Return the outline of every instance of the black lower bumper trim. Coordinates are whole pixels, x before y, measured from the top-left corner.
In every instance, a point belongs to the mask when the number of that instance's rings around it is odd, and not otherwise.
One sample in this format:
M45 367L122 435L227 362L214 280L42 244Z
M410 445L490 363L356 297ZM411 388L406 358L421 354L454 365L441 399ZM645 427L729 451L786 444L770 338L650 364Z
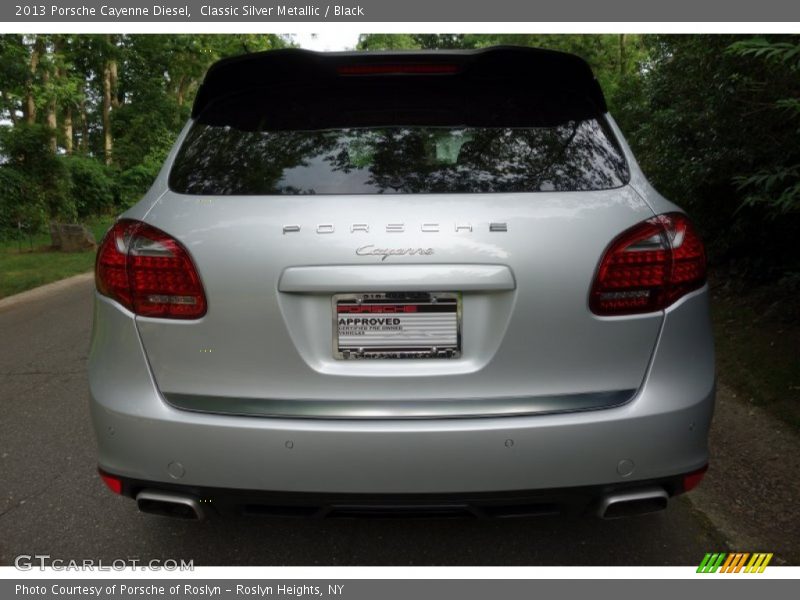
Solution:
M551 515L579 515L596 510L603 497L622 491L656 486L664 489L670 497L683 492L683 474L666 478L601 485L540 490L526 490L499 492L428 494L348 494L280 492L206 487L147 481L113 475L122 481L122 494L134 499L142 490L155 490L185 495L196 500L208 515L285 518L362 517L387 518L500 518Z

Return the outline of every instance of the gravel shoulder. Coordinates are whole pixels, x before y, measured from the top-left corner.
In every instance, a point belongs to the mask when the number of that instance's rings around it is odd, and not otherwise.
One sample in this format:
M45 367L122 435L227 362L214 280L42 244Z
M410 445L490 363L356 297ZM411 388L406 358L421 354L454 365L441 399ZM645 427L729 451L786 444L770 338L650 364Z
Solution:
M773 564L800 565L800 448L800 438L791 427L741 396L722 382L718 387L717 402L710 437L710 468L702 484L687 496L694 507L706 514L723 535L730 550L750 552L774 552Z

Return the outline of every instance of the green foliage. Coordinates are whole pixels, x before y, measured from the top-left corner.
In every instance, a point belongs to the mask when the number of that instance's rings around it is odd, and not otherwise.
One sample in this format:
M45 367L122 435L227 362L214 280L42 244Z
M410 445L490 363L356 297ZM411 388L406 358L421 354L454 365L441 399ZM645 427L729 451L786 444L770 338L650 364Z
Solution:
M756 37L754 38L735 42L727 49L730 53L742 56L750 56L776 62L783 63L789 66L792 70L796 70L800 68L800 43L790 41L778 42L770 41L763 37Z
M733 178L739 190L747 192L744 201L744 205L767 204L771 210L769 216L774 217L781 213L794 212L800 210L800 164L789 167L776 167L770 170L762 170L748 176L737 176Z
M0 165L0 221L0 239L38 231L42 228L46 219L46 212L44 206L44 199L38 186L17 169L7 165Z
M165 149L156 149L146 156L142 162L134 165L125 170L118 173L117 182L121 208L127 208L138 202L156 178L162 166L169 148Z
M127 35L105 34L79 35L0 35L0 178L0 234L16 231L20 222L34 232L52 219L70 221L124 208L136 202L151 185L177 135L188 118L193 98L208 66L222 57L286 46L286 38L274 35ZM109 136L112 152L105 151ZM104 110L109 114L108 124L103 119Z
M800 257L794 242L800 228L800 35L724 35L370 34L359 37L359 50L478 48L499 44L534 46L576 53L591 65L607 97L610 109L628 138L649 179L668 197L688 209L701 227L714 259L735 263L742 272L777 279L800 271ZM16 231L18 222L38 231L51 219L75 220L96 213L120 210L136 202L153 182L171 145L188 116L193 99L207 67L221 57L286 46L289 39L273 35L122 35L0 34L0 234Z
M7 119L10 115L10 111L19 104L29 71L27 66L28 54L21 35L10 35L0 35L0 78L0 118Z
M115 202L115 196L116 184L109 169L99 161L83 156L62 157L69 177L69 191L71 202L75 207L76 216L81 219L92 216L104 214L113 209Z
M625 131L647 175L664 194L689 210L701 225L715 260L734 261L742 274L774 279L797 268L799 257L792 240L798 235L798 164L800 160L798 104L800 85L795 59L788 47L798 45L799 36L774 36L765 44L763 38L723 35L694 35L690 36L645 36L648 59L641 77L644 94L623 106L623 114L628 113Z
M124 68L120 70L119 93L125 100L112 114L112 125L115 132L114 151L120 206L124 208L138 201L155 179L178 133L189 117L193 98L208 66L222 57L283 47L287 42L277 35L191 35L157 36L143 35L127 36L120 42Z
M189 106L180 107L162 96L154 96L135 103L127 104L114 112L112 121L114 130L119 132L115 138L114 149L115 164L121 172L145 162L148 156L155 154L163 159L174 142L177 134L189 116Z
M17 126L0 128L0 147L7 160L3 168L16 172L19 177L18 181L24 182L23 202L31 205L19 208L31 230L38 230L47 219L39 217L43 212L47 216L70 219L75 217L75 207L70 198L68 188L69 182L64 163L49 149L49 134L45 127L38 125L18 124ZM13 220L0 226L15 228L18 224Z
M395 50L418 49L425 47L417 34L362 34L359 38L357 49L367 51Z
M747 194L743 200L746 205L762 204L766 206L770 216L774 217L782 214L800 211L800 162L790 162L797 159L798 153L794 152L778 158L774 164L751 174L734 176L734 181L740 190ZM789 132L800 133L800 100L797 96L800 91L800 79L797 75L800 70L800 38L793 41L775 42L760 37L732 43L727 52L735 55L755 58L784 70L793 76L795 85L789 92L796 95L777 99L772 102L774 110L780 113L778 118L784 122Z

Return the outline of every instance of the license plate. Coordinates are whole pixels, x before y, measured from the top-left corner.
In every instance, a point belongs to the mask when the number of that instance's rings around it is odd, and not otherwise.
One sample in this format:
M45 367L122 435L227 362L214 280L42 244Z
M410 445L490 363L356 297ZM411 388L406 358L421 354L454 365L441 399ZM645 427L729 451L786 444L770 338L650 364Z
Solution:
M354 359L459 358L461 350L461 299L458 293L391 293L338 294L333 296L334 336L334 358L348 360Z

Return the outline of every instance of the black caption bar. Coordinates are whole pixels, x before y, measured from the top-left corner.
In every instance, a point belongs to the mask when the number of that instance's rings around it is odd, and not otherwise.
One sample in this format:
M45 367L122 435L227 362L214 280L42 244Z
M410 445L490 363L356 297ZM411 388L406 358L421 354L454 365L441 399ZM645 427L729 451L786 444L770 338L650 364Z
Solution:
M783 0L725 0L672 0L668 2L652 0L527 0L493 0L489 1L467 0L362 0L337 3L315 0L298 3L267 2L256 0L163 0L152 2L145 0L53 0L22 2L0 2L0 21L7 22L213 22L327 22L570 22L779 22L784 23L800 21L800 3Z

